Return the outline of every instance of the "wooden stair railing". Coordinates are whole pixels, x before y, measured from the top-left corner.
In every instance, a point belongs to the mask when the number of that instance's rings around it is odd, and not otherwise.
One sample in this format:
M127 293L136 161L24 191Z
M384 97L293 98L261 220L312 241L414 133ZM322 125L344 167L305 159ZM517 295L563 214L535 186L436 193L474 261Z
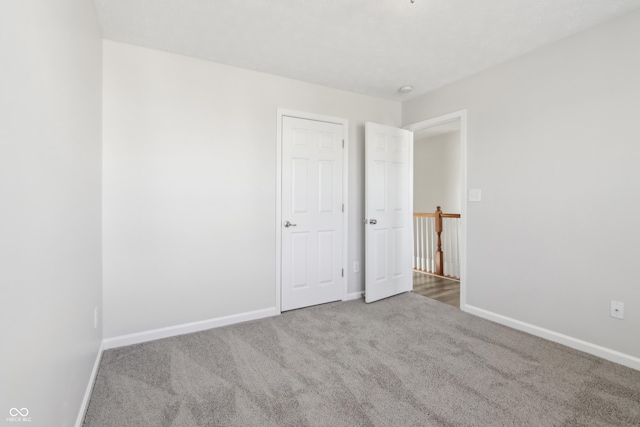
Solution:
M442 214L441 207L437 206L436 212L435 223L435 231L437 235L437 248L435 260L436 262L436 274L440 275L444 275L444 261L442 249L441 235L442 231Z
M437 275L444 276L444 255L442 248L441 234L443 230L443 218L461 218L460 214L443 213L440 206L437 206L435 213L414 213L413 217L433 217L435 220L435 231L437 235L437 250L435 256L435 274Z

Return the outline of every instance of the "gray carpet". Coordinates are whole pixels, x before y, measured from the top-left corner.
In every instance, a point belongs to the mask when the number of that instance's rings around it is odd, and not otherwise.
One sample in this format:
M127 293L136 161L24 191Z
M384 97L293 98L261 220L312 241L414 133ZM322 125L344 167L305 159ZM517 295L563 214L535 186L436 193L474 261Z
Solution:
M640 426L640 372L469 315L447 305L410 293L368 305L361 301L329 304L290 312L271 318L105 351L85 420L84 426L488 426Z

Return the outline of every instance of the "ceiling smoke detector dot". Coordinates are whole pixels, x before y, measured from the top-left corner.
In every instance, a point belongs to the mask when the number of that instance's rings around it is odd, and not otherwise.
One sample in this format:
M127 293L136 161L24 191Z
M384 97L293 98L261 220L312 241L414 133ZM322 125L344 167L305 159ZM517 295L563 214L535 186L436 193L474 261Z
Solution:
M413 90L413 86L407 85L404 86L398 89L398 91L403 94L405 94L410 92Z

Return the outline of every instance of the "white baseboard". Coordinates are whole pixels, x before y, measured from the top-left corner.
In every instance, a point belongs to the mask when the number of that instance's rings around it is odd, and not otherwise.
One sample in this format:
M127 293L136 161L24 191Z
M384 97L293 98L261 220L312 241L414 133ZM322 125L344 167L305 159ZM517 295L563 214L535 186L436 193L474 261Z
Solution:
M640 370L640 358L623 353L556 332L498 314L469 305L465 305L464 311L482 318L549 340L566 346L637 370Z
M364 293L362 292L356 292L352 293L348 293L344 301L348 301L355 300L363 298Z
M196 332L228 325L274 316L279 314L275 307L255 311L226 316L178 325L126 335L109 338L104 340L104 350L131 345L184 334Z
M104 342L101 342L98 351L91 374L80 409L78 415L75 425L77 427L82 427L84 420L85 415L87 410L91 395L97 375L101 359L103 352Z

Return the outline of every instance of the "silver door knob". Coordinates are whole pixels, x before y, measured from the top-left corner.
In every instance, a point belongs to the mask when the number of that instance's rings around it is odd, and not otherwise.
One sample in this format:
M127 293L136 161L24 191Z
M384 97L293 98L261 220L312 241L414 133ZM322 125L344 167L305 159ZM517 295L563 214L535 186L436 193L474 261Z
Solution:
M288 221L285 221L283 225L284 225L285 229L286 228L293 226L297 226L297 224L294 224L287 220Z
M370 219L369 221L369 225L370 224L374 225L377 224L377 220L375 219Z

